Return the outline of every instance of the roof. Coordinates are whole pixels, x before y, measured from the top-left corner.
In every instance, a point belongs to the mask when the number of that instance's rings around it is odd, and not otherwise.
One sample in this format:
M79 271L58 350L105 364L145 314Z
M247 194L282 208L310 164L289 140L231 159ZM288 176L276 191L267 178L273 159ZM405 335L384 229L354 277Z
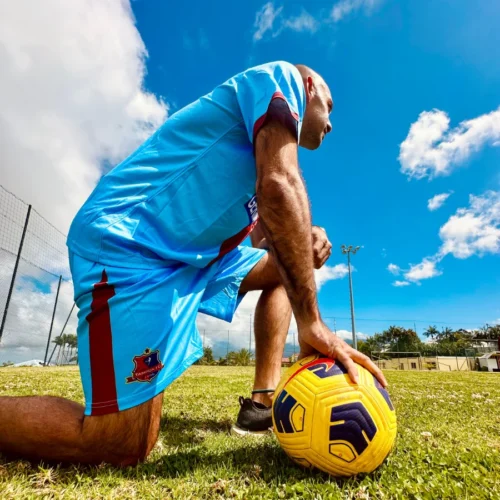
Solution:
M481 359L498 358L500 357L500 351L497 351L489 353L483 355L478 358Z

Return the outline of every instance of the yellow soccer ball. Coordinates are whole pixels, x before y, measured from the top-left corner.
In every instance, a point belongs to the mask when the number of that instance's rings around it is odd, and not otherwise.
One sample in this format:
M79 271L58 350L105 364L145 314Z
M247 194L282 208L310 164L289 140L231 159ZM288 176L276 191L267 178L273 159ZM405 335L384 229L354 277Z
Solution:
M284 450L295 462L307 467L316 467L334 476L347 476L371 472L383 462L393 447L397 430L396 415L388 393L368 370L357 364L359 379L358 386L351 381L344 366L337 361L318 355L314 355L300 360L287 370L275 392L272 415L275 434Z

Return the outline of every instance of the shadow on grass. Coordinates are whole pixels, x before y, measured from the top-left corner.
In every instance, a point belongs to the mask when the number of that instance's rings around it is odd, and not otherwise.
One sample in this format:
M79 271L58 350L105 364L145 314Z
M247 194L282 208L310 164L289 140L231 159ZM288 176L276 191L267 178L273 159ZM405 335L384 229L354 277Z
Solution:
M229 436L232 421L228 419L218 420L207 418L195 418L188 416L166 416L161 417L160 438L164 445L175 448L184 445L192 445L192 449L171 453L167 452L156 459L151 459L135 467L118 468L103 464L99 466L78 464L65 464L43 461L27 461L14 457L0 456L0 468L4 466L8 475L12 477L19 473L28 475L34 473L40 467L52 466L57 468L59 474L58 483L73 484L75 473L84 474L92 478L96 478L106 471L113 471L114 478L135 479L143 480L145 476L172 478L192 477L200 470L207 479L217 481L222 468L231 476L251 481L258 479L272 483L295 482L313 478L319 481L336 481L339 485L345 480L332 478L318 470L305 469L293 463L274 441L267 439L262 440L254 437L233 437L236 447L232 449L223 448L218 451L212 447L205 447L202 443L208 437L218 433Z
M149 477L155 479L159 477L173 479L193 478L201 472L205 482L216 483L221 477L244 480L247 485L257 480L270 484L294 484L305 480L322 483L327 482L336 482L340 487L345 482L356 484L362 481L363 476L345 479L332 477L316 469L305 469L293 463L278 446L270 442L257 443L251 438L242 438L249 444L238 449L219 451L209 450L201 446L188 450L163 455L157 459L148 461L135 466L119 468L108 465L65 464L42 461L28 461L0 455L0 472L4 472L4 480L18 480L20 475L28 478L44 471L40 468L53 467L58 471L55 483L66 485L75 485L75 474L96 480L111 473L115 481L122 479L143 481Z
M162 416L160 423L161 438L164 444L171 446L186 444L198 444L204 441L209 433L229 433L233 422L228 419L222 420L195 418L188 416Z

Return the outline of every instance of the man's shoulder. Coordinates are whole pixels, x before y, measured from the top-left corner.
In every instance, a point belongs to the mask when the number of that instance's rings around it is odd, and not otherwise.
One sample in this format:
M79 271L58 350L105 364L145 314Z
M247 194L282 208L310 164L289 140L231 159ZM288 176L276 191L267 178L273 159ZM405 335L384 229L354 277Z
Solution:
M274 75L277 73L281 73L287 75L300 76L299 72L295 65L283 60L274 61L266 63L251 67L247 69L235 76L235 78L242 76L247 76L253 74L266 73Z

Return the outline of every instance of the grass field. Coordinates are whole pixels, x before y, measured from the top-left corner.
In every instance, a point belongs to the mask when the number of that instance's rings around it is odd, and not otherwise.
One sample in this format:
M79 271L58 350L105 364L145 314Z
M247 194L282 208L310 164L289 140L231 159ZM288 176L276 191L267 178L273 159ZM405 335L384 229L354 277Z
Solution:
M291 462L281 450L273 436L259 440L233 437L228 432L238 410L237 395L249 395L252 378L252 367L210 367L194 366L166 391L160 438L147 462L137 467L118 470L108 466L50 466L0 458L0 498L183 498L259 498L364 499L373 498L400 499L456 499L479 498L500 499L500 374L481 373L386 372L391 396L397 412L399 429L396 447L385 463L374 474L336 481L322 473L302 469ZM0 368L0 395L58 395L84 402L77 368ZM422 436L422 432L431 432L431 437Z

